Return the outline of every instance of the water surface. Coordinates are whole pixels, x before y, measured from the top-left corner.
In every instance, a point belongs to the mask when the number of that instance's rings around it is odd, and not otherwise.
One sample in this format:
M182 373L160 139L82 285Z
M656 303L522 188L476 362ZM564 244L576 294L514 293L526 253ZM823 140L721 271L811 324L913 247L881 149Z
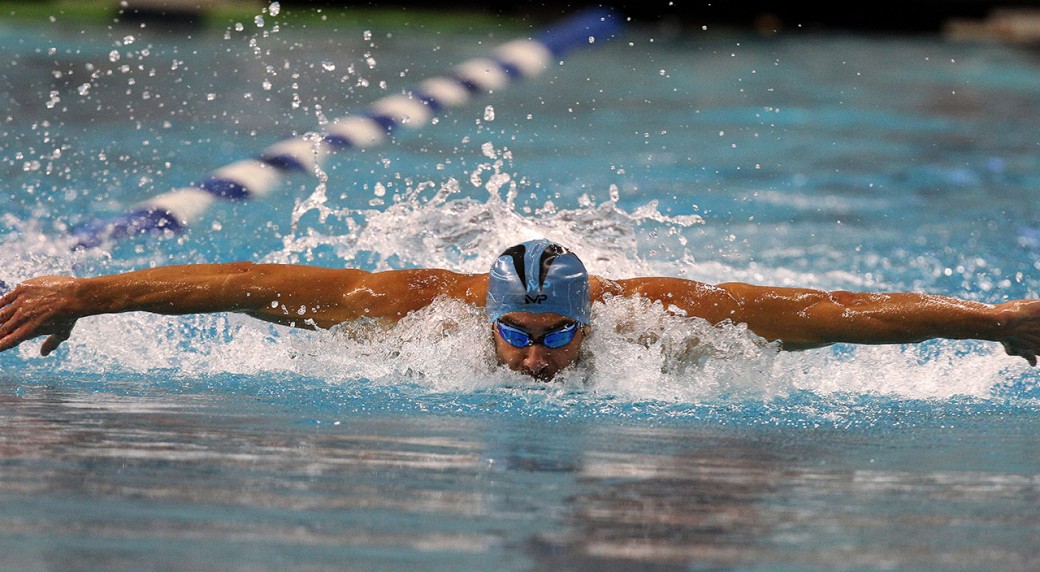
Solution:
M0 356L0 568L26 570L710 569L1031 570L1040 565L1040 414L1037 374L990 343L938 341L907 347L839 347L784 354L734 326L715 330L630 302L597 306L591 358L556 385L532 384L492 364L480 311L444 303L380 334L300 333L235 316L167 318L132 314L84 319L64 349L43 360L32 343ZM297 176L264 201L218 205L180 238L135 240L72 254L63 242L64 228L194 181L291 133L320 132L325 123L515 37L518 27L444 34L422 26L291 25L268 18L261 29L253 22L183 35L123 26L1 25L0 157L6 201L0 220L0 280L10 283L45 272L92 275L171 263L249 259L377 269L432 265L479 273L504 246L540 234L574 246L593 272L612 277L653 274L839 289L927 291L995 303L1040 292L1033 198L1040 171L1035 152L1040 63L1028 48L949 43L933 37L796 35L767 38L708 30L678 35L636 26L617 41L575 53L540 79L516 84L377 149L338 155L321 172ZM636 324L635 334L618 334L617 324Z

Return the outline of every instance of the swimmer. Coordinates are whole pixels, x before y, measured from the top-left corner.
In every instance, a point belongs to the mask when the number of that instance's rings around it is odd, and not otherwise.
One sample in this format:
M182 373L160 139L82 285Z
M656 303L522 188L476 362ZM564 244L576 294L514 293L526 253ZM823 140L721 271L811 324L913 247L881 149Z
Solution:
M41 355L48 355L69 338L78 319L94 315L138 311L169 315L223 312L238 312L278 324L313 329L366 319L394 322L444 296L486 308L488 327L499 361L513 370L547 381L577 360L582 342L594 332L590 305L616 296L639 297L661 302L671 313L715 323L744 323L752 332L789 350L816 348L836 343L879 344L914 343L936 338L989 340L1002 343L1008 355L1022 357L1035 367L1040 349L1040 300L1018 300L992 305L935 295L912 293L860 293L729 283L713 285L680 278L650 277L613 280L589 274L576 254L551 241L539 239L512 246L496 258L488 274L462 274L440 269L413 269L376 272L297 265L238 263L170 266L92 278L49 276L28 279L0 298L0 352L42 335Z

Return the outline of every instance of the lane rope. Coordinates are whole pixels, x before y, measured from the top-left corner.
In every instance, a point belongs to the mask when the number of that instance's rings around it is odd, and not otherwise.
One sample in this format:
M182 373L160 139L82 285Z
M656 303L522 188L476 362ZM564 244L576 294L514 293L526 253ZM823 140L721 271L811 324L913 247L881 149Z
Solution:
M270 145L253 158L238 161L212 171L198 184L163 193L136 204L120 215L87 222L73 229L74 249L94 248L113 241L145 234L178 234L199 218L218 200L247 201L267 196L278 187L283 177L295 172L313 172L331 153L348 149L363 149L386 143L397 128L417 129L427 124L440 112L467 104L476 96L499 90L514 81L538 76L572 49L610 39L620 31L621 24L615 12L605 9L588 9L555 23L533 38L521 38L500 45L488 56L471 59L455 66L449 73L424 80L411 90L387 96L372 103L361 113L345 116L330 122L319 142L302 136L289 138Z

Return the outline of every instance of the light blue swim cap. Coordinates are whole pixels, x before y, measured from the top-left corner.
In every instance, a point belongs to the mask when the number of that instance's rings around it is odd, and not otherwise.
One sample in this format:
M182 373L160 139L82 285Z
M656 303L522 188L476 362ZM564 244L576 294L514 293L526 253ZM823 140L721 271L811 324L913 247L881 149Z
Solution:
M562 246L546 239L536 239L511 247L503 252L492 265L489 275L486 309L490 321L494 322L503 315L511 312L554 313L567 317L586 325L590 323L591 305L588 274L583 264L577 256Z

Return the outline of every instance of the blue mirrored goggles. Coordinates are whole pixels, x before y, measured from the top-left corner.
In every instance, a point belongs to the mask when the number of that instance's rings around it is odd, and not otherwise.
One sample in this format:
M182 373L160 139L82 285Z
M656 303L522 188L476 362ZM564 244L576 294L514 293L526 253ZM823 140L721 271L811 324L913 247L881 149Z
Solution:
M537 344L541 344L550 349L556 349L571 343L580 327L579 323L575 322L554 330L549 331L537 338L532 337L529 333L517 328L504 324L500 321L496 321L495 325L500 336L510 345L517 348L522 348Z

